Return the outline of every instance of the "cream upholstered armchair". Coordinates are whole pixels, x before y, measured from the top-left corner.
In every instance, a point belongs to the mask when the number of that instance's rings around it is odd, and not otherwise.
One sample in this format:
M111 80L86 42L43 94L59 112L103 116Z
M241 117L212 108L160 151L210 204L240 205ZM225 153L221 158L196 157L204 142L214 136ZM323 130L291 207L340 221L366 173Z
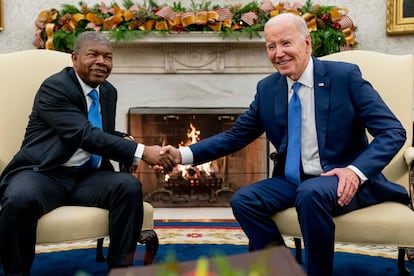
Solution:
M28 50L12 53L0 54L0 90L3 96L0 102L0 173L9 161L18 150L21 144L33 102L34 96L43 80L67 66L72 66L70 54L55 51L43 50ZM69 241L88 240L97 239L97 261L105 261L102 250L104 237L108 236L109 230L108 211L94 207L62 206L44 215L39 221L37 229L37 244L58 243ZM158 249L158 238L153 228L153 207L144 201L144 220L139 242L146 245L146 252L144 258L144 264L151 264Z
M412 189L409 172L414 158L414 148L412 147L413 121L412 117L414 85L414 57L410 55L392 55L368 51L357 50L336 53L324 57L321 59L344 61L358 64L364 77L378 90L382 97L402 123L407 132L407 140L403 147L397 155L383 171L388 179L403 186L412 194ZM337 242L362 244L393 245L399 248L398 255L398 267L401 275L410 275L404 266L405 247L414 247L414 212L411 206L406 206L402 204L393 202L387 202L365 208L343 215L334 218L336 229L335 238ZM291 208L272 216L283 235L294 237L297 261L301 262L301 233L295 209Z

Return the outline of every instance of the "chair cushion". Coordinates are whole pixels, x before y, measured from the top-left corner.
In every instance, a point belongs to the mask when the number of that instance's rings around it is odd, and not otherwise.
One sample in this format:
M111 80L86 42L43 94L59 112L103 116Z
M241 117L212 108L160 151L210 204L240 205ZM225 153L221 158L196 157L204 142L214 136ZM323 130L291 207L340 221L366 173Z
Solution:
M335 235L336 242L346 242L366 244L374 244L395 245L403 247L414 247L414 237L413 233L414 225L414 211L402 204L394 202L386 202L360 209L344 215L339 216L334 218L336 228ZM301 233L295 208L288 209L277 213L272 218L278 226L282 234L288 236L301 237Z
M81 240L94 239L108 236L109 230L108 210L94 207L72 206L62 206L42 216L38 223L37 230L37 244L56 243ZM153 207L148 203L144 201L144 217L142 230L153 229Z

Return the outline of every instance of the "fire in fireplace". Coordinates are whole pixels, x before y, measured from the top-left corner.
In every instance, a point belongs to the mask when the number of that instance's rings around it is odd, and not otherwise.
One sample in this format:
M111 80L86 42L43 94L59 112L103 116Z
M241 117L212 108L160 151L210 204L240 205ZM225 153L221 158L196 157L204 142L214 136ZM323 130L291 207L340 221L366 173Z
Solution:
M229 200L234 191L268 176L268 145L266 138L262 136L242 150L224 157L196 166L189 166L179 165L169 174L164 175L149 168L141 165L135 173L142 183L145 201L152 203L154 207L164 207L229 206ZM177 147L186 146L230 128L239 115L244 112L246 108L156 108L134 107L129 109L127 117L128 130L139 142L149 145L157 144L162 145L170 144Z

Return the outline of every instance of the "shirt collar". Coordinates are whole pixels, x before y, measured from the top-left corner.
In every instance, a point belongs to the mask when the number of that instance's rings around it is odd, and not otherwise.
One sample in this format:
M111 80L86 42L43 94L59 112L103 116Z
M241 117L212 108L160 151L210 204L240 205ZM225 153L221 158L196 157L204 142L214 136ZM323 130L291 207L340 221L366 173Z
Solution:
M307 66L301 76L297 81L298 82L302 83L301 84L310 88L313 88L314 81L313 78L314 67L313 66L313 61L312 56L309 61ZM288 76L287 79L287 83L290 90L292 86L295 81L291 80Z
M75 73L77 78L81 86L83 92L86 97L90 91L94 89L98 92L98 96L99 94L99 86L98 86L95 88L91 87L84 82L83 81L75 71Z

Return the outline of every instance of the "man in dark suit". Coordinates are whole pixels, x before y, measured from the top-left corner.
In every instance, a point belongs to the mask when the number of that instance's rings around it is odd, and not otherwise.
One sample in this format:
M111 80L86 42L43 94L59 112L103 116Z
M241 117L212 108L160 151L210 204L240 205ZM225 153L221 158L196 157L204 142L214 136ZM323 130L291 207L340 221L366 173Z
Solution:
M409 204L409 197L404 188L385 179L381 171L399 150L405 141L405 130L371 85L362 78L359 68L353 64L320 60L311 56L312 48L308 27L302 17L289 13L271 18L265 25L264 33L268 58L278 71L258 82L256 95L247 112L239 117L231 129L178 150L170 146L165 147L162 152L170 152L175 156L177 163L198 164L238 151L264 133L279 153L279 160L273 177L239 189L231 199L233 213L249 239L253 251L272 245L285 245L277 226L270 218L277 212L295 205L305 244L307 272L310 276L331 276L333 269L334 236L335 228L332 217L387 200ZM299 97L301 113L292 113L290 107L294 97ZM299 118L299 127L290 129L290 119ZM368 144L366 129L375 138ZM289 140L299 132L297 143ZM301 151L293 159L295 146ZM292 86L300 87L293 91Z
M167 170L175 166L171 156L160 156L160 147L139 145L125 134L115 131L115 120L117 96L117 90L106 80L112 69L112 48L109 40L100 32L85 32L78 36L72 56L73 67L68 67L46 79L41 85L35 98L32 111L21 148L3 171L0 181L1 210L0 217L0 252L3 268L6 275L29 275L35 252L36 232L37 221L44 214L62 205L95 206L109 210L110 232L110 243L107 260L109 268L127 266L133 263L135 249L143 222L143 197L140 183L131 173L115 172L109 160L119 161L127 165L137 165L141 159L150 165L161 165ZM96 107L96 125L88 113L92 106ZM89 94L93 90L96 95L96 103ZM91 159L98 161L93 165Z

